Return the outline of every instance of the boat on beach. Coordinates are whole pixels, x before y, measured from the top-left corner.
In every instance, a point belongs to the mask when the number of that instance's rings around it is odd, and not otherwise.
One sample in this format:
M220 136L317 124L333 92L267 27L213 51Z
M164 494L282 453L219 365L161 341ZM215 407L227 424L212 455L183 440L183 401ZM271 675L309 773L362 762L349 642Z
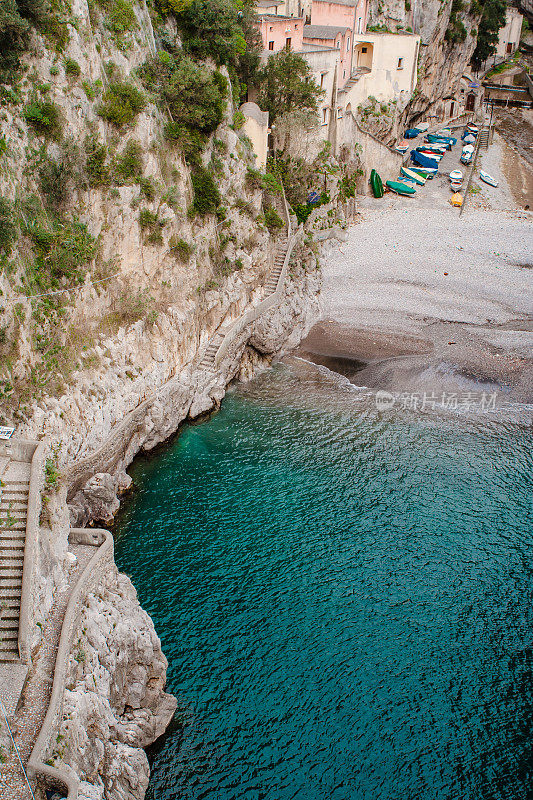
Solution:
M412 170L405 166L402 166L400 171L403 176L419 185L424 185L426 181L426 178L422 176L413 170Z
M396 151L401 153L405 153L409 147L409 143L404 139L399 142L399 144L395 147Z
M449 177L452 182L456 182L461 181L462 183L463 177L463 173L459 170L453 170L449 173Z
M372 169L369 181L375 198L382 198L384 193L383 184L381 178L375 169Z
M494 187L498 187L498 181L492 176L486 172L482 170L480 170L480 172L479 176L481 180L485 182L485 183Z
M420 134L420 130L416 128L412 129L409 129L405 131L404 136L405 139L411 139L415 138Z
M422 149L417 149L417 152L421 155L432 159L438 162L443 158L443 154L438 152L439 151L428 150L424 148L420 148Z
M418 166L426 168L430 168L436 172L438 168L439 159L433 155L426 155L417 151L418 150L412 150L410 156L411 161Z
M432 179L437 172L438 171L436 167L427 167L413 166L409 168L414 172L427 179Z
M463 198L461 194L459 192L455 192L451 197L449 202L454 206L458 207L462 206L463 202Z
M397 194L401 195L410 196L416 194L416 188L412 187L401 181L391 181L386 181L386 185L389 189Z
M471 163L473 155L474 149L474 145L466 145L463 149L460 159L461 163L467 165Z
M448 150L457 143L457 139L453 137L446 136L435 134L429 134L425 137L425 141L432 143L438 143L447 145Z

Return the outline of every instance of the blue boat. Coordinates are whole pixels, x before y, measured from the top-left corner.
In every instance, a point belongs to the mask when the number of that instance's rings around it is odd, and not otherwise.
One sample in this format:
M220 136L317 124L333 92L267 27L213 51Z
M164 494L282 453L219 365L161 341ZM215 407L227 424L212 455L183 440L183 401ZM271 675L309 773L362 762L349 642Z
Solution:
M447 144L450 148L457 143L457 139L454 137L437 134L429 134L425 137L427 142L440 143Z
M437 159L434 159L424 155L415 150L412 150L410 156L412 162L422 167L434 168L438 168L439 163Z
M406 139L410 139L415 138L420 134L419 130L415 128L416 129L409 129L405 132L404 137Z

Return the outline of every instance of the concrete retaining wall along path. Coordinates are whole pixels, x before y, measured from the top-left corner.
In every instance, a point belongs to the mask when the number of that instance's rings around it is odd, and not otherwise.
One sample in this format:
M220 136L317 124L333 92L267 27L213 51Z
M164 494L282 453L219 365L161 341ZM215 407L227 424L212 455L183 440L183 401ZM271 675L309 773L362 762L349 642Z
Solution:
M77 800L80 781L70 771L45 763L50 757L62 717L69 659L74 643L74 638L78 630L82 609L87 597L100 583L106 570L113 566L113 538L108 531L101 529L71 529L69 540L74 544L92 545L97 549L80 576L71 594L65 612L56 658L51 697L44 722L27 764L27 773L30 778L42 781L45 786L65 791L68 800Z
M360 127L352 114L345 114L343 120L345 141L349 141L359 146L359 154L365 173L362 183L367 194L371 193L368 182L371 170L375 168L384 181L390 179L396 179L403 161L403 155L389 147L372 134Z

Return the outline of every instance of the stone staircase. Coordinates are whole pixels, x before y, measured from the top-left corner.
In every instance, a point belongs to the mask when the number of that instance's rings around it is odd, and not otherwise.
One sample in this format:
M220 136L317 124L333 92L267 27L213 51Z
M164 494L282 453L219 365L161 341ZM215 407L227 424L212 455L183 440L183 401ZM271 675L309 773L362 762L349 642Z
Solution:
M276 290L283 267L289 243L287 239L283 244L279 246L274 261L274 265L265 285L265 298L272 294ZM207 347L199 366L203 371L215 371L215 362L217 353L225 337L225 331L218 331L210 341Z
M489 140L489 128L484 128L480 130L478 135L479 139L479 150L488 148Z
M360 79L363 75L371 73L371 69L367 67L356 67L352 72L350 77L344 86L339 92L340 93L348 92Z
M19 661L18 638L26 530L27 510L31 464L11 461L4 456L0 461L0 646L0 663Z

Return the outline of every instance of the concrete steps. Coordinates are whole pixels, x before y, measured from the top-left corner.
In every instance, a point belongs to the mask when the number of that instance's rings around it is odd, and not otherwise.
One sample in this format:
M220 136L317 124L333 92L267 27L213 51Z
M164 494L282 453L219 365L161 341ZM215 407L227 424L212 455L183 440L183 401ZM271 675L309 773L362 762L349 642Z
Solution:
M479 140L479 149L487 149L489 142L489 131L487 128L483 128L478 134Z
M18 635L24 559L24 554L29 486L29 474L24 475L22 465L17 463L0 464L0 637L0 663L17 661L19 657L18 648Z
M280 275L282 271L286 253L287 251L288 243L284 243L278 250L274 260L274 266L265 284L265 291L267 297L276 290ZM216 355L225 337L225 333L217 332L208 345L201 361L199 365L202 370L210 371L214 371Z

